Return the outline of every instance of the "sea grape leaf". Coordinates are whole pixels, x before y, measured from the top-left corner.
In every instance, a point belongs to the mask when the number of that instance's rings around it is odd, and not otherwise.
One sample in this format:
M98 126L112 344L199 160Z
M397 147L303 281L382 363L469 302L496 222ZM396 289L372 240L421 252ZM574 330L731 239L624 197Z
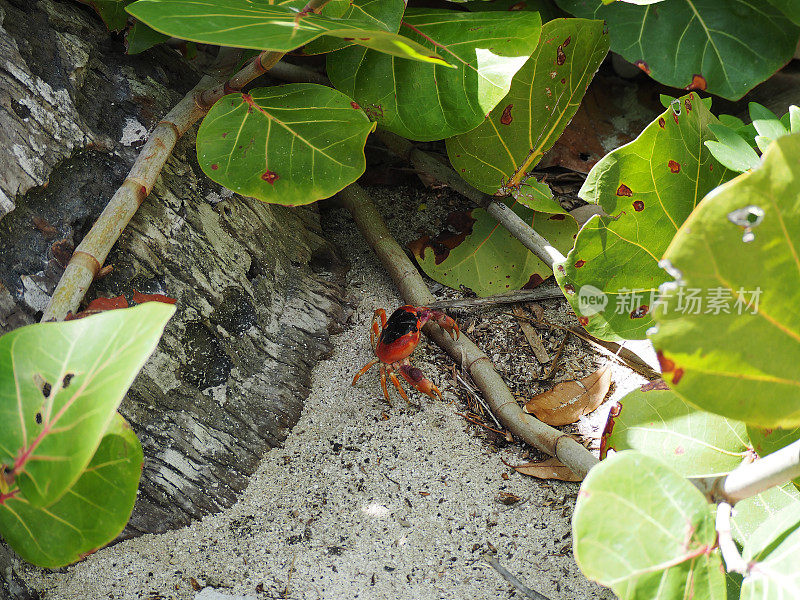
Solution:
M355 99L380 126L411 140L437 140L466 132L481 124L485 117L508 92L513 77L527 60L538 42L541 24L538 13L463 12L429 9L407 9L401 29L403 35L437 51L457 68L448 70L438 65L398 60L390 56L358 47L347 48L328 57L327 72L335 87Z
M125 42L127 54L134 55L145 51L160 43L166 41L169 37L161 33L154 30L140 21L136 21L125 34Z
M123 418L115 413L109 427L90 462L79 478L58 500L46 507L35 507L21 494L9 494L0 504L0 533L7 543L25 560L41 567L56 568L72 563L110 542L122 531L130 516L135 500L142 467L143 455L139 440Z
M800 502L794 502L774 514L761 524L745 543L742 552L742 557L749 566L748 572L744 579L740 596L741 600L778 600L795 598L800 587Z
M562 133L576 111L591 79L608 51L608 39L602 22L580 19L557 19L544 24L538 44L533 54L512 80L510 91L477 128L446 140L448 155L455 170L471 185L489 194L515 192L516 199L532 195L525 192L530 172ZM546 195L538 202L525 204L530 208L547 212L562 212L545 185Z
M652 339L660 354L661 367L668 384L686 401L702 409L756 426L794 428L800 423L800 288L800 133L778 138L764 155L761 167L743 174L709 195L683 224L664 255L678 281L665 287L664 301L655 312L658 328ZM687 310L685 301L691 289L705 302L698 309Z
M200 166L211 179L236 192L268 202L289 205L307 204L331 196L356 180L365 170L364 146L368 135L375 127L358 105L343 94L326 86L311 84L290 84L252 90L249 94L239 93L224 96L212 108L201 124L197 138L197 150Z
M343 1L334 3L329 1L322 9L322 15L336 18L349 19L355 19L371 24L372 28L385 30L394 33L398 33L406 4L403 0L355 0L351 2ZM303 53L308 55L319 54L336 51L352 45L352 42L332 36L322 36L310 42L303 47Z
M434 237L425 236L409 245L420 267L431 278L454 289L466 286L479 296L483 297L518 289L538 285L552 273L551 269L525 247L483 209L478 208L466 213L453 213L448 218L448 223L454 233L445 232ZM569 215L551 215L532 211L516 203L511 209L562 252L570 246L577 228L575 221Z
M749 438L755 452L761 457L768 455L800 439L800 427L792 429L770 428L761 428L748 426L747 430ZM800 487L800 477L793 480L796 486Z
M792 483L787 483L781 486L772 487L761 493L736 503L733 517L731 521L731 527L734 539L742 546L749 540L756 529L769 517L790 504L800 504L800 493Z
M682 598L725 600L725 583L718 550L714 549L716 538L714 519L704 496L682 476L654 458L628 449L614 455L592 468L582 484L572 521L575 558L583 573L589 578L611 588L622 599L672 600ZM686 596L686 590L692 590L693 595Z
M334 18L311 12L303 13L308 0L287 0L277 3L255 3L248 0L138 0L126 8L128 12L154 29L164 34L196 42L243 48L289 52L323 35L333 36L395 56L447 66L448 61L415 42L391 32L375 28L372 22L359 19Z
M748 142L733 129L722 124L712 124L708 126L717 140L705 140L705 145L716 159L727 168L733 171L743 172L756 167L760 164L760 157Z
M14 330L0 338L0 463L7 470L5 484L18 487L25 500L35 507L48 506L60 498L77 480L94 454L122 399L136 375L155 347L166 323L175 310L173 306L152 302L128 309L113 310L79 320L55 323L39 323Z
M126 5L130 4L131 0L78 0L79 2L89 5L96 11L110 31L120 31L126 27L128 16L125 10Z
M626 395L620 402L621 406L615 417L609 417L613 426L611 433L603 438L602 455L610 449L617 451L633 449L657 458L685 477L709 477L725 474L741 464L748 451L748 442L745 424L699 410L689 405L671 390L652 389L648 391L638 389Z
M716 0L668 0L647 6L618 2L606 7L595 0L556 0L560 7L578 17L602 19L608 23L612 50L619 53L661 83L678 88L704 90L731 100L738 100L749 90L769 77L789 61L794 53L800 34L800 28L793 24L775 7L760 0L738 0L733 4Z
M600 204L609 217L593 217L582 228L565 262L555 268L557 280L584 327L595 336L605 339L642 339L653 324L651 313L657 297L657 287L669 277L658 265L672 237L703 196L734 175L715 160L703 142L712 137L707 125L718 122L697 95L691 93L675 101L632 142L609 153L593 167L579 193L586 201ZM602 304L587 304L590 300Z
M797 25L800 25L800 0L768 0L771 4L777 8L790 20Z

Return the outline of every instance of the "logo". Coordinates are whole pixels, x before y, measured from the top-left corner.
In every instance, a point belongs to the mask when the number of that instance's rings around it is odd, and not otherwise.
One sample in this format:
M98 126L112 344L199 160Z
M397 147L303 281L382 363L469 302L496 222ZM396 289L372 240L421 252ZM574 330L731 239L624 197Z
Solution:
M588 317L601 312L605 309L608 303L608 297L603 291L591 285L582 285L579 291L578 298L578 309L581 314Z

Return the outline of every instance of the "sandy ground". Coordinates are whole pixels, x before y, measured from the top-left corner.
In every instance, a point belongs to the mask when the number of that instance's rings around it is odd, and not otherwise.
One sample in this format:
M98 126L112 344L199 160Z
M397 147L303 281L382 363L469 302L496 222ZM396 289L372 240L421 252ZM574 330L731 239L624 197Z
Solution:
M354 388L349 384L355 371L372 357L367 331L375 307L392 309L401 303L391 282L341 209L324 213L325 227L351 263L347 293L355 311L345 332L336 336L333 356L316 366L313 389L302 417L283 447L270 450L236 506L177 531L133 539L100 551L79 564L56 574L30 570L29 579L46 599L184 599L226 597L313 599L485 599L521 597L483 560L482 553L494 550L500 563L550 599L614 598L611 593L584 579L571 553L570 518L579 485L532 479L513 472L500 461L521 462L526 458L520 444L498 449L455 413L463 410L445 370L450 361L428 342L421 343L414 360L444 392L444 403L423 398L420 409L409 408L396 396L392 410L383 402L376 372L364 376ZM403 241L417 234L407 226L414 206L396 207L388 191L382 195L380 206ZM615 368L616 397L641 381L622 368ZM513 493L523 499L508 507L497 500L499 492ZM587 362L586 373L596 368L576 350L570 360ZM547 314L566 313L562 305L548 303ZM554 380L571 379L568 368ZM603 418L598 416L588 429L596 429ZM426 215L434 221L442 215Z

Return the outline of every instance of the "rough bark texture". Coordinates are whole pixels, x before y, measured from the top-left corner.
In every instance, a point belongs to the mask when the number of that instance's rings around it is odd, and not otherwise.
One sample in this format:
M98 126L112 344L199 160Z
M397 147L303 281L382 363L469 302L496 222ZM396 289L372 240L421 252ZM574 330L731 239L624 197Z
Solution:
M146 460L139 498L125 536L170 529L232 504L266 449L281 443L299 416L313 364L329 349L328 330L341 320L340 261L322 236L316 210L275 207L231 194L206 178L197 165L194 152L194 135L191 131L179 144L156 185L107 260L114 272L94 284L87 299L139 292L165 294L177 299L178 309L157 350L132 387L121 409L143 442ZM91 10L83 5L49 0L0 0L0 319L0 334L38 319L72 251L128 171L147 132L198 78L173 51L158 48L137 57L126 56L120 38L109 34ZM0 597L28 598L6 549L0 547Z

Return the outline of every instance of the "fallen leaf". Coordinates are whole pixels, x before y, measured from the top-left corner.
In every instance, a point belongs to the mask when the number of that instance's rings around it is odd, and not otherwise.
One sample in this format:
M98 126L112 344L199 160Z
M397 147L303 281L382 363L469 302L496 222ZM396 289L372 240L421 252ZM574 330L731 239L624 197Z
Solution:
M139 304L151 301L155 301L164 303L169 304L174 304L177 302L176 299L160 294L143 294L135 290L134 291L132 299L134 303Z
M524 411L533 415L545 423L552 426L560 426L575 422L582 416L591 412L601 405L609 389L611 381L611 371L607 364L597 371L579 380L568 381L560 383L550 390L532 397L524 406Z
M550 362L551 358L544 345L536 329L526 320L523 320L528 316L525 310L518 306L512 307L512 313L518 317L517 321L523 333L537 360L540 364L544 364Z
M66 321L79 319L106 311L124 308L128 308L129 305L124 295L110 298L101 297L91 301L88 305L86 309L75 314L70 312L65 318Z
M537 462L527 463L519 465L511 465L503 461L506 465L514 469L521 474L527 475L541 479L553 479L576 482L581 481L583 478L573 472L557 458L550 458L543 461Z

